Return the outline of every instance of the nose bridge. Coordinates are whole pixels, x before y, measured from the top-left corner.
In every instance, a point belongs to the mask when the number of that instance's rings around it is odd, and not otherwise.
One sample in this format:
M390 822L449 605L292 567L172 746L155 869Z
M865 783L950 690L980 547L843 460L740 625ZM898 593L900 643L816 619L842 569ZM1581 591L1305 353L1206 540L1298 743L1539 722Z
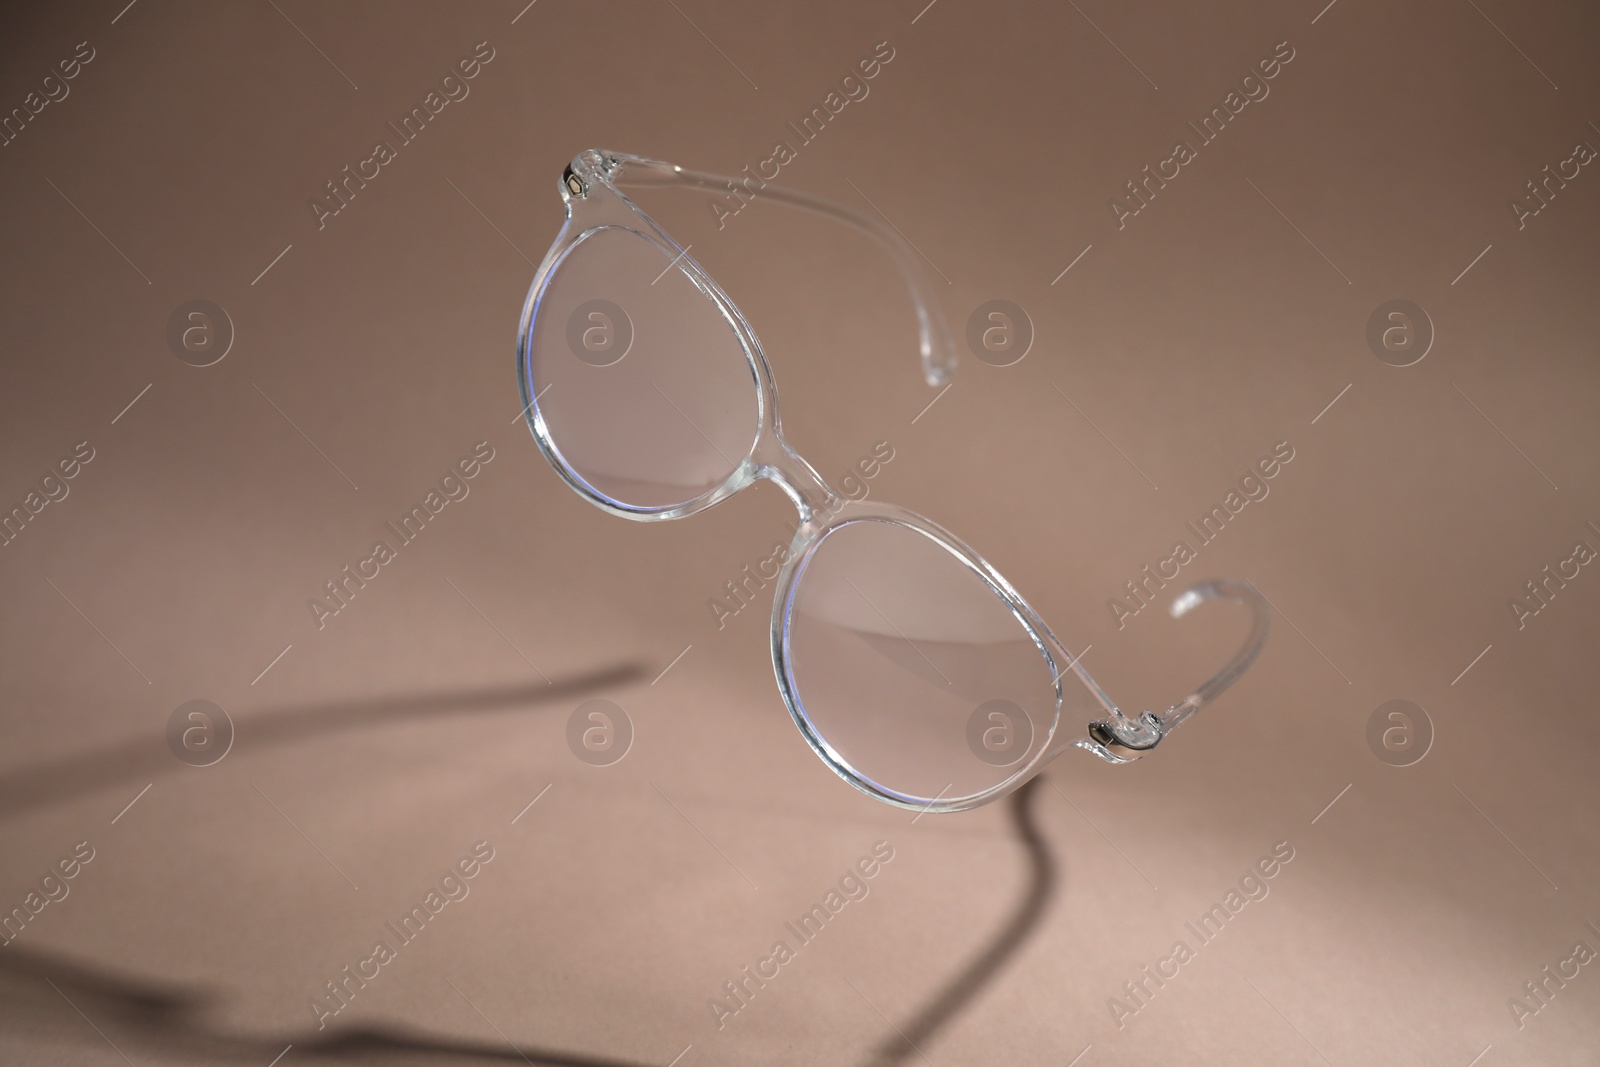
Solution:
M839 508L841 500L809 463L775 435L771 435L759 446L755 457L757 475L771 480L790 498L799 512L802 525L811 523L816 513L826 514Z

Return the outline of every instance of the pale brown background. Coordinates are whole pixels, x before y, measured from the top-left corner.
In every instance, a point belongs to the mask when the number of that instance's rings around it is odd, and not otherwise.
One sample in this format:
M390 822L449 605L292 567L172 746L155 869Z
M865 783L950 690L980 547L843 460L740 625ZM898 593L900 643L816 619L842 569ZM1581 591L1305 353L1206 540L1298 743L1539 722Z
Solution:
M1588 568L1520 632L1506 602L1600 519L1596 276L1600 175L1590 166L1520 232L1507 201L1581 139L1600 145L1595 17L1577 5L1472 1L1112 5L616 3L204 4L113 0L3 16L0 106L9 111L83 39L97 58L1 153L0 502L9 508L80 439L97 458L1 553L0 902L8 911L80 839L98 855L0 957L0 1060L84 1064L301 1062L685 1064L1315 1064L1591 1064L1600 1053L1600 974L1591 965L1520 1031L1506 1001L1600 922L1593 662L1600 578ZM1009 576L1125 707L1166 706L1227 652L1242 624L1222 606L1179 624L1146 612L1119 633L1104 603L1280 439L1297 457L1186 574L1251 578L1283 612L1261 661L1227 697L1141 765L1114 769L1070 753L1021 801L919 821L854 793L809 754L771 682L764 604L715 629L705 600L780 538L788 504L765 487L685 524L634 525L601 514L559 484L516 416L513 345L522 295L561 218L555 180L577 150L604 146L727 173L754 162L881 40L896 57L782 176L788 184L882 211L930 259L952 329L993 297L1025 307L1038 335L1026 360L1001 369L968 358L937 405L916 374L910 313L887 265L859 238L756 206L717 231L700 197L659 193L647 203L741 303L769 348L794 444L832 477L886 438L897 453L871 488L960 532ZM319 633L305 603L480 439L497 451L470 491ZM456 903L320 1033L307 1001L480 838L498 853ZM897 851L871 888L719 1032L706 1002L879 839ZM1278 840L1297 850L1271 889L1119 1031L1106 1004ZM1218 140L1119 233L1106 201L1285 39L1297 56ZM420 137L320 233L307 203L482 40L496 57ZM637 730L632 752L609 769L584 766L565 747L567 715L591 696L624 706ZM238 738L222 763L197 771L166 751L167 716L195 697L227 708ZM1366 348L1366 317L1392 297L1418 301L1438 331L1423 362L1396 370ZM1396 770L1367 749L1367 717L1395 696L1423 705L1438 736L1423 762ZM167 315L195 297L226 308L238 337L220 364L194 369L167 350Z

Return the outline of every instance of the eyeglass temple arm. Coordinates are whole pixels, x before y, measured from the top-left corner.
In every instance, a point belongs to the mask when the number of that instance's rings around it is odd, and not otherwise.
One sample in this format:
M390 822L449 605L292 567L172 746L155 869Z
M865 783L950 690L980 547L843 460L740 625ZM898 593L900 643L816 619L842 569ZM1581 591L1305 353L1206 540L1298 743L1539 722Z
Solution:
M709 191L719 195L766 200L811 212L856 229L872 238L892 258L913 298L918 324L921 355L925 379L931 387L946 383L953 373L957 357L954 342L915 250L895 230L871 217L832 200L777 186L755 176L733 178L689 170L661 161L609 152L601 154L607 159L609 178L617 185L672 187Z
M1187 589L1174 600L1169 609L1174 618L1181 617L1206 600L1225 599L1250 607L1252 615L1251 630L1245 642L1228 663L1184 698L1159 715L1146 711L1134 721L1113 706L1111 721L1090 723L1091 741L1078 743L1109 762L1123 763L1138 759L1178 726L1219 695L1244 673L1262 649L1269 631L1270 607L1264 597L1247 582L1219 579L1200 583Z

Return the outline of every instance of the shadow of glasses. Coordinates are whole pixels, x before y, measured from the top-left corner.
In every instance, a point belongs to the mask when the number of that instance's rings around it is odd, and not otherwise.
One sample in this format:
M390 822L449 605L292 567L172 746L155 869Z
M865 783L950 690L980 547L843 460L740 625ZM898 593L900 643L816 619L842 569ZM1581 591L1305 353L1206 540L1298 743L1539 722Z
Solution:
M130 1036L146 1050L158 1046L167 1061L258 1066L272 1062L292 1044L297 1063L310 1059L348 1064L417 1065L516 1062L552 1067L647 1067L636 1061L528 1046L457 1040L403 1027L357 1027L334 1033L303 1032L253 1033L210 1024L204 1014L220 999L211 994L175 984L125 976L61 956L13 947L0 954L0 1027L14 1040L33 1032L58 1037L75 1029L108 1025L128 1044Z
M1011 824L1026 851L1028 884L1011 915L984 949L977 954L892 1036L885 1039L866 1062L867 1067L892 1067L923 1055L919 1050L960 1014L981 991L993 981L1041 923L1058 886L1057 863L1037 825L1033 798L1043 789L1042 775L1036 775L1006 799Z
M61 955L7 944L0 954L0 1031L17 1038L31 1031L58 1036L94 1018L176 1057L210 1063L265 1064L292 1043L297 1055L353 1064L432 1064L518 1061L556 1067L645 1067L637 1062L540 1048L460 1041L399 1027L357 1027L326 1035L314 1031L267 1036L210 1024L204 1015L220 998L211 993L153 979L127 976ZM622 662L544 684L324 703L258 711L236 723L235 744L255 749L287 745L339 731L370 730L428 718L513 712L632 682L646 676L641 662ZM158 735L17 769L0 778L0 820L113 786L173 773L181 766Z
M157 980L130 977L61 955L8 945L0 955L0 1027L9 1035L68 1032L89 1017L111 1022L143 1043L162 1045L174 1056L206 1062L260 1065L292 1045L297 1055L351 1064L440 1064L462 1062L522 1062L553 1067L644 1067L635 1061L516 1045L459 1041L400 1027L361 1027L326 1035L313 1031L268 1036L211 1024L205 1014L220 998L211 993ZM456 715L504 714L635 681L646 675L642 663L623 662L546 684L506 686L467 693L438 692L409 696L333 702L259 711L236 723L235 746L284 746L335 732L375 729L400 723ZM1041 783L1036 777L1007 799L1010 820L1028 855L1029 884L1021 900L992 941L899 1029L903 1032L874 1049L868 1062L885 1067L904 1063L954 1019L998 974L1039 924L1057 888L1056 864L1037 828L1032 805ZM74 756L20 768L0 777L0 820L117 785L172 773L181 766L159 736L104 747Z
M257 749L288 745L336 732L377 729L403 722L457 716L511 713L644 678L645 667L639 662L622 662L544 684L523 684L465 692L440 692L263 709L235 720L234 749ZM18 768L0 776L0 821L113 786L147 781L187 769L168 749L161 735L151 730L148 735L54 760Z

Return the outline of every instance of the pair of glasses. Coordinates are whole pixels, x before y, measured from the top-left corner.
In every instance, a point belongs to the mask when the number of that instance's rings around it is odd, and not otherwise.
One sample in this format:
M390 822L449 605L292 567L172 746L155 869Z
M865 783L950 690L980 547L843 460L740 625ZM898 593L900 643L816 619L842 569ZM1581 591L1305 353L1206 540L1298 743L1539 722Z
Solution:
M998 799L1020 786L1066 748L1078 747L1116 765L1137 759L1246 671L1267 638L1268 606L1249 584L1220 580L1193 585L1171 603L1174 618L1213 598L1249 606L1253 622L1244 646L1218 673L1163 713L1125 717L1008 581L957 537L918 514L884 502L844 500L783 440L775 381L754 331L720 286L675 241L620 191L620 187L668 187L747 196L812 212L863 231L891 257L910 289L917 316L924 376L931 387L946 383L955 367L955 349L911 247L891 229L839 204L751 179L728 179L630 155L589 149L572 160L560 183L567 219L533 279L520 324L518 373L528 421L541 452L567 484L598 508L634 521L678 520L705 510L765 478L796 505L800 521L775 584L770 647L778 686L799 731L823 761L849 784L886 803L924 811L960 811Z

